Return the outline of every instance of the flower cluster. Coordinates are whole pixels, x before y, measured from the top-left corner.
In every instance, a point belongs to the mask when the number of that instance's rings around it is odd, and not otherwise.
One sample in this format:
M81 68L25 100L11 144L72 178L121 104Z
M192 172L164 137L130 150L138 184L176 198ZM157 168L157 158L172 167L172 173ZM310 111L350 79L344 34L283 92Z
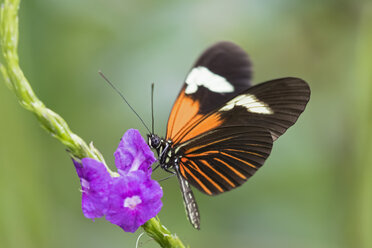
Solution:
M80 163L74 161L75 168L80 179L82 195L82 209L85 217L93 219L105 216L108 221L119 226L126 232L134 232L148 220L157 215L162 206L161 198L163 194L162 190L157 181L151 179L151 166L155 159L154 155L138 131L134 129L130 129L124 135L115 153L115 163L118 170L117 176L111 176L103 163L90 158L83 158Z

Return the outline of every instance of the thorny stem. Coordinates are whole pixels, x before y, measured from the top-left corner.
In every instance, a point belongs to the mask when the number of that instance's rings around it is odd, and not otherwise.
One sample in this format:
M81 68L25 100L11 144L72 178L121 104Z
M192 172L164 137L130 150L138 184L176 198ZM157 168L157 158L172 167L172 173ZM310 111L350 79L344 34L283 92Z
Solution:
M21 106L33 113L37 118L43 128L51 135L57 139L66 146L71 156L77 159L81 159L85 157L90 157L100 161L105 164L104 159L100 152L94 147L92 143L88 144L80 137L71 131L65 120L59 115L47 107L37 98L28 81L24 75L19 65L19 59L17 50L18 44L18 13L20 0L6 0L1 1L0 16L0 42L2 53L2 62L0 65L0 70L6 84L16 95ZM159 219L156 217L151 219L142 226L145 232L157 242L162 247L179 247L183 248L184 246L178 237L172 234L161 224ZM115 173L111 171L107 168L110 173Z

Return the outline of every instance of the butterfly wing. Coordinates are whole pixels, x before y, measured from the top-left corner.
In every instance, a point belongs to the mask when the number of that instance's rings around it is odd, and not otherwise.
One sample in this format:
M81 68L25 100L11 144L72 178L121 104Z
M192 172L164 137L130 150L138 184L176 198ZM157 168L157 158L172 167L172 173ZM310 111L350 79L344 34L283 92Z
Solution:
M182 176L194 186L204 193L211 195L215 195L232 189L242 184L258 170L262 165L271 152L272 142L271 134L266 129L256 126L250 126L227 127L223 127L215 129L185 144L179 148L179 153L183 155L180 160L179 171Z
M237 95L242 91L250 87L251 75L251 64L246 53L238 46L230 42L219 42L206 50L198 59L187 76L179 94L172 108L170 116L168 120L167 133L166 137L169 138L173 137L184 127L192 123L229 99Z
M310 89L308 85L304 80L297 78L287 78L277 79L262 83L250 88L238 96L232 99L217 110L224 122L223 126L227 126L245 124L256 124L269 130L274 141L286 131L291 126L295 123L300 115L304 110L310 98Z
M283 78L266 82L250 88L219 106L208 114L201 117L189 125L181 129L173 138L173 146L177 156L181 156L180 163L180 174L194 186L206 194L215 195L232 189L242 184L260 168L270 153L273 141L275 140L294 124L305 108L310 96L310 90L306 82L297 78Z
M262 83L247 89L239 94L216 108L208 114L195 117L191 122L179 129L179 132L171 138L175 145L184 143L204 133L217 128L222 127L253 125L259 126L269 130L274 141L296 122L300 114L303 112L310 97L310 90L308 84L300 78L281 78Z
M172 141L172 152L175 157L180 159L178 164L174 168L179 179L186 208L190 221L196 229L200 229L200 217L195 200L188 182L206 194L215 195L232 189L242 184L260 168L270 154L273 142L291 126L295 123L299 116L303 112L310 97L310 90L306 82L297 78L283 78L270 81L251 87L251 64L246 53L236 45L226 42L221 42L207 49L196 62L186 78L183 86L172 108L168 122L166 139Z

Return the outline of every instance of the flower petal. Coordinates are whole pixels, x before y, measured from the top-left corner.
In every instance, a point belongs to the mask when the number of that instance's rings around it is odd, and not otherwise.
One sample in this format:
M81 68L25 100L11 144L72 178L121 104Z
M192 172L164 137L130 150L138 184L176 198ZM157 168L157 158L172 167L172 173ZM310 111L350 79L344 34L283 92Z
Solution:
M153 153L150 148L142 137L138 130L134 129L129 129L124 135L120 142L118 147L115 153L114 152L116 166L118 169L119 174L123 175L133 171L141 170L147 173L147 174L151 174L151 166L156 160Z
M106 168L104 164L91 158L84 158L81 160L81 164L76 161L74 163L78 175L80 179L81 188L82 194L82 209L85 217L93 219L101 217L105 215L108 209L108 195L110 191L110 184L112 183L112 179Z
M110 222L119 226L126 232L135 232L138 228L140 226L150 219L156 216L162 207L161 196L162 198L162 189L158 183L147 176L145 172L140 170L138 171L132 172L114 179L110 196L110 206L108 212L107 210L106 219ZM132 205L126 204L128 199L137 204L130 204Z

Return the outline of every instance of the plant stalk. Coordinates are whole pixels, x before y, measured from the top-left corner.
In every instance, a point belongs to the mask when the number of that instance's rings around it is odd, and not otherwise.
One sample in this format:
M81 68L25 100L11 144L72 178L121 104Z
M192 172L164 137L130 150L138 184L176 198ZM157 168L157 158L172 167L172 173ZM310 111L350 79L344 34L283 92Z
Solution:
M1 1L0 14L0 42L2 54L2 62L0 65L0 70L6 84L15 94L21 106L33 113L36 117L43 128L52 136L57 139L65 146L72 157L76 159L80 159L88 157L101 161L106 165L104 159L100 152L94 147L92 143L88 144L76 134L72 132L64 119L59 115L45 106L43 102L37 97L19 65L18 46L19 29L18 26L18 12L20 4L20 0L5 0ZM158 217L151 219L142 226L146 233L156 241L160 246L165 248L184 247L181 241L176 235L172 235L160 222ZM107 166L108 172L112 173Z

